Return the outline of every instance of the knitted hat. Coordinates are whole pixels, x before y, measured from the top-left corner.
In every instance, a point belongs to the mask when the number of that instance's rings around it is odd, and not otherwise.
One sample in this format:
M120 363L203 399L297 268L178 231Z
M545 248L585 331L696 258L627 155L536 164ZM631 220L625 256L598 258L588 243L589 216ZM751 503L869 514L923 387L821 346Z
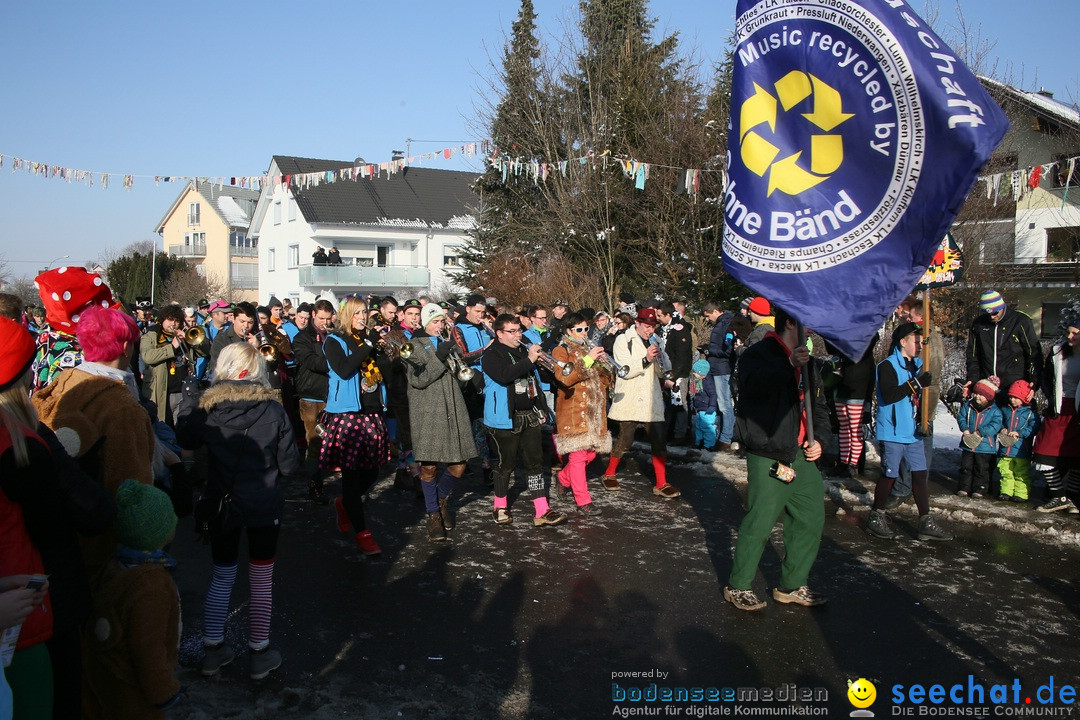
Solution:
M1026 380L1020 379L1011 384L1007 392L1008 397L1016 397L1024 403L1030 403L1034 396L1034 392L1030 383Z
M172 538L177 522L171 499L165 492L153 486L129 479L124 481L118 488L115 495L117 512L114 526L118 540L123 545L136 550L149 551L160 549Z
M438 305L434 303L429 303L421 309L421 326L426 328L429 323L434 320L441 317L445 318L447 313Z
M977 381L972 388L972 394L981 396L990 403L993 403L1000 389L993 377Z
M747 307L749 311L762 316L771 316L771 307L769 302L763 297L758 296L753 298L749 303Z
M98 305L107 308L113 305L112 291L97 274L88 272L84 268L75 266L66 266L46 271L35 278L35 284L45 307L47 319L52 329L73 335L80 313L88 307Z
M695 374L705 376L709 374L710 368L708 361L704 359L699 359L692 364L692 372Z
M1001 294L994 290L987 290L980 296L980 310L985 313L992 314L1005 309L1006 304Z
M31 333L18 323L0 315L0 390L4 389L17 380L22 377L34 358L35 350L35 341Z

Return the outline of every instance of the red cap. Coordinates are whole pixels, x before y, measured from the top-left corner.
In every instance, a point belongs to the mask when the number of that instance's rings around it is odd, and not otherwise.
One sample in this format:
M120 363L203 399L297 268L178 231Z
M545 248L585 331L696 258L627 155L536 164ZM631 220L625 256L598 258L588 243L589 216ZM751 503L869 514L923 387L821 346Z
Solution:
M106 308L113 307L112 291L96 273L91 273L79 266L67 266L46 271L35 278L35 283L46 311L46 317L51 329L73 335L80 313L90 306L99 305Z
M653 324L654 325L659 324L656 314L656 309L649 307L640 309L635 319L638 322Z
M19 324L5 317L0 316L0 390L4 389L20 378L32 362L35 352L35 340L32 334Z
M771 307L769 302L764 297L758 296L751 300L748 306L749 311L762 316L771 316Z

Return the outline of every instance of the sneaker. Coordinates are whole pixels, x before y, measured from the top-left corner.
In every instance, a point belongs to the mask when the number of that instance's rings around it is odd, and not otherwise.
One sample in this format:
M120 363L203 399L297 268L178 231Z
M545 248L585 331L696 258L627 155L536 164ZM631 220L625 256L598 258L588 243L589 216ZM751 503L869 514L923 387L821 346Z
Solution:
M653 494L661 497L667 500L678 498L682 495L679 490L669 483L665 483L664 485L653 488Z
M334 502L336 513L336 519L339 530L345 534L349 534L352 526L344 506L342 497L337 497Z
M428 538L430 542L442 542L446 541L447 537L440 513L429 513L427 517L427 526Z
M1080 514L1080 508L1079 508L1074 504L1067 509L1068 514Z
M276 650L266 649L261 651L251 651L250 656L250 678L254 680L261 680L267 677L271 671L278 669L281 665L282 661L281 653Z
M497 508L492 511L494 522L498 524L508 524L512 522L511 514L507 508Z
M534 526L558 525L563 523L566 521L566 517L552 509L550 509L542 515L534 518Z
M374 540L370 530L366 530L357 534L355 538L357 545L366 556L372 556L379 555L383 552L381 548Z
M969 496L969 492L964 490L959 490L956 492L956 496L961 497L967 497Z
M885 503L885 510L892 510L909 501L912 497L912 495L890 495Z
M608 491L617 491L621 489L618 479L615 475L603 475L601 479L604 489Z
M1000 502L1010 502L1014 499L1012 495L1002 493L996 498Z
M984 493L977 491L975 491L971 493L971 497L974 499L979 499L984 497Z
M591 502L576 507L579 514L591 517L592 516L597 516L602 514L602 509Z
M954 539L953 534L945 530L939 526L931 515L927 514L920 517L917 533L917 539L921 541L934 540L949 541Z
M559 482L555 482L555 498L563 502L570 502L573 498L571 488L563 485Z
M891 540L896 538L896 534L889 524L886 513L882 510L871 510L865 528L868 533L878 538Z
M211 677L217 674L221 668L232 662L235 658L235 651L227 645L223 643L215 646L210 646L204 645L204 656L201 662L200 668L202 676Z
M746 611L759 611L766 607L766 603L757 597L753 590L738 590L725 586L723 590L723 596L725 600L731 603L738 609Z
M1052 497L1036 507L1036 511L1046 513L1068 510L1071 504L1066 496Z
M438 500L440 517L442 526L446 531L452 531L455 525L453 516L448 506L448 498L442 498Z
M786 591L778 587L774 588L772 594L775 601L784 604L795 604L807 607L813 607L823 605L828 602L828 598L821 594L815 593L804 585L793 591Z

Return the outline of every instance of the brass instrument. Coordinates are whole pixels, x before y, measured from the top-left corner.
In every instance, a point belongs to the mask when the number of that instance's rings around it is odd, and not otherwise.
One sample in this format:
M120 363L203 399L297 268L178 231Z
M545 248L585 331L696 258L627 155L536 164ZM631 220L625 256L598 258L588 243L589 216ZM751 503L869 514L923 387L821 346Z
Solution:
M264 358L268 363L275 361L278 357L279 353L269 334L263 330L259 330L255 335L257 350Z
M630 366L620 364L605 352L596 359L596 362L604 367L615 376L619 378L626 378L630 371ZM596 346L587 336L583 340L587 352Z
M440 341L452 343L453 346L451 354L447 357L446 363L449 369L462 384L470 381L475 377L476 371L465 362L461 356L460 348L454 339L452 331L448 328L444 328L443 332L440 336Z
M412 354L413 350L413 346L411 342L402 342L390 334L383 336L382 340L389 346L394 349L401 359L408 359Z
M661 379L667 381L673 381L674 379L671 371L670 360L661 344L660 337L653 333L649 340L649 344L657 346L660 351L658 358L658 363L661 373Z
M562 376L569 376L573 371L573 367L571 363L561 362L548 353L540 350L536 363L553 374L556 374L556 368L560 368ZM533 343L526 344L526 340L522 337L519 341L519 345L528 349Z
M184 340L189 347L198 347L202 345L206 342L207 338L206 330L202 326L196 325L186 329L184 333Z

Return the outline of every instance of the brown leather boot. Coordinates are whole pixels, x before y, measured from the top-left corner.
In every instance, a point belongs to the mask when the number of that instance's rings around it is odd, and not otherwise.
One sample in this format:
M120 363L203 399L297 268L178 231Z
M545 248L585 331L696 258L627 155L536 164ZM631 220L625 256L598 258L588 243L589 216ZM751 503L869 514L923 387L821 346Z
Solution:
M442 517L440 513L429 513L427 517L427 528L429 541L434 542L444 542L447 538L446 532L443 523Z
M453 530L455 525L453 516L448 506L448 498L442 498L438 500L439 507L439 511L443 528L447 531Z

